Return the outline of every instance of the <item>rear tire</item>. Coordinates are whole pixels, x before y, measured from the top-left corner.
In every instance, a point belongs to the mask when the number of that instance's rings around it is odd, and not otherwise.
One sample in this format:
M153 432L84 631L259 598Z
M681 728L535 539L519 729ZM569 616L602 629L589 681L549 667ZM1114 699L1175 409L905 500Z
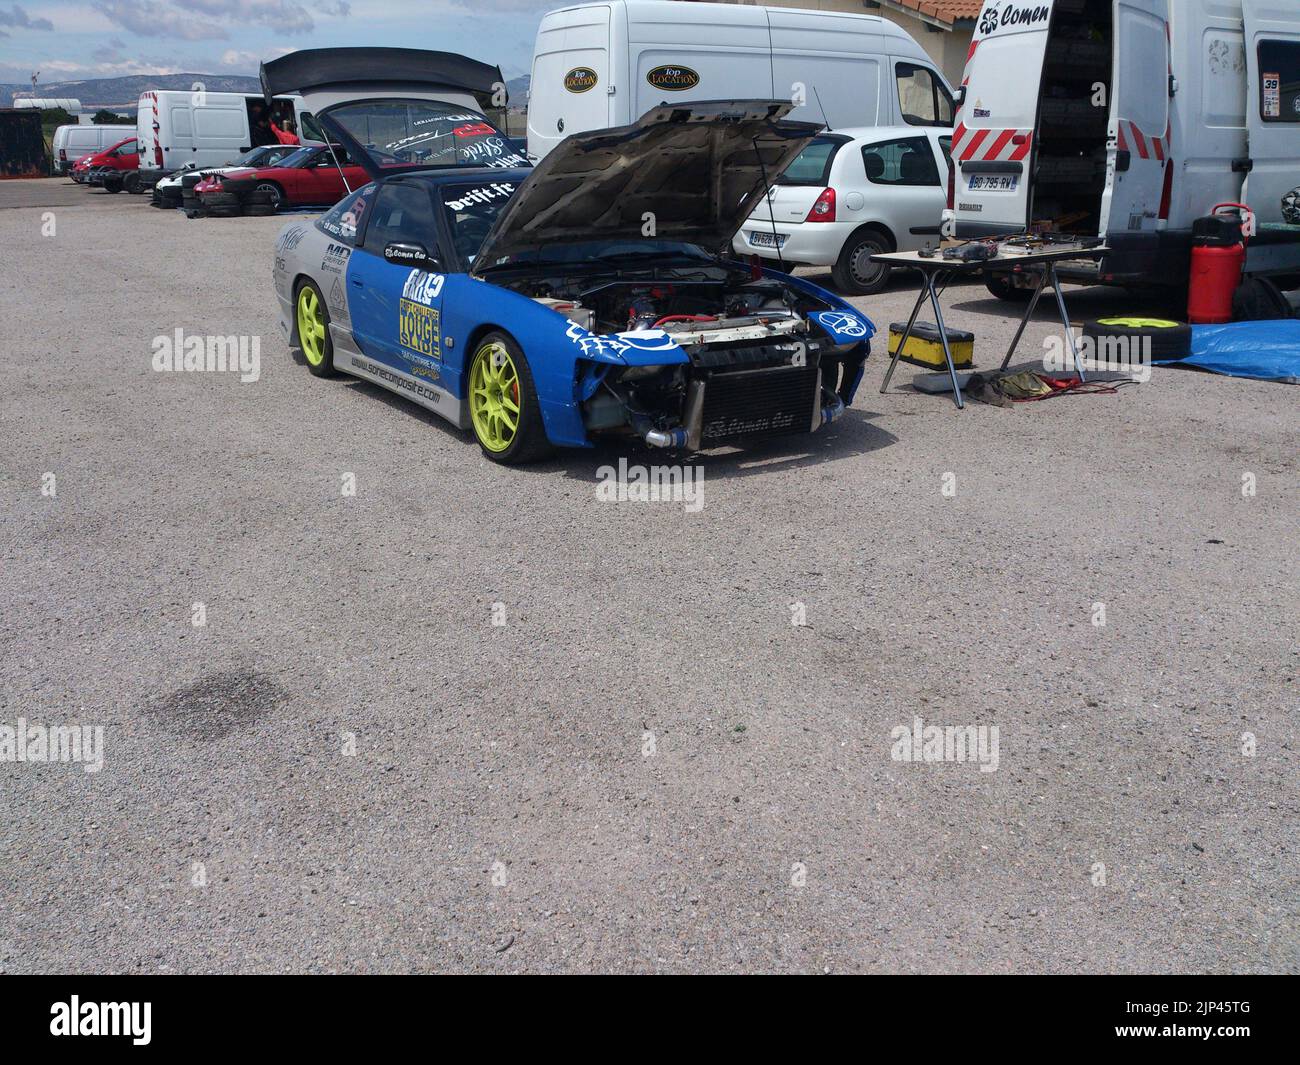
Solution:
M1232 308L1234 321L1288 320L1296 317L1293 308L1276 283L1269 278L1258 277L1248 279L1241 284L1234 294Z
M271 182L263 182L258 184L248 198L248 202L271 204L272 212L279 209L284 201L284 194L282 189L277 185Z
M888 252L892 249L882 234L867 229L854 234L846 241L832 270L832 277L837 289L843 294L856 295L873 295L883 290L888 283L891 271L887 265L870 262L870 256Z
M515 341L504 333L492 332L478 342L466 377L472 429L484 455L494 463L513 465L537 461L549 455L554 450L546 435L532 374L525 357Z
M991 294L1000 300L1016 303L1028 302L1032 297L1033 293L1031 289L1019 288L1012 283L1008 274L1004 273L985 273L985 286Z

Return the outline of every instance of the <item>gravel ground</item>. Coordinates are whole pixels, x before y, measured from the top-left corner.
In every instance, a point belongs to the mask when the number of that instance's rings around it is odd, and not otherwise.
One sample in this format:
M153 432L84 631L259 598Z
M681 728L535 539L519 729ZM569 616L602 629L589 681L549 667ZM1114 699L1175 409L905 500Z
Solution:
M199 220L58 182L0 184L3 330L0 722L103 726L103 769L0 761L0 971L893 971L1069 972L1300 971L1298 913L1297 389L1166 369L1117 395L1072 397L1008 410L911 392L904 371L882 397L880 344L852 413L816 436L703 458L705 505L597 501L596 470L621 452L569 453L533 469L501 469L483 460L469 436L364 382L313 379L280 339L270 278L277 218ZM174 331L261 335L261 380L151 371L152 339ZM998 769L892 760L892 728L924 723L998 726ZM976 330L981 365L994 365L1015 321L977 285L949 290L950 324ZM1070 292L1077 318L1143 307L1140 298L1099 289ZM914 289L905 281L860 304L881 325L906 316ZM1054 329L1045 306L1026 337L1034 353Z

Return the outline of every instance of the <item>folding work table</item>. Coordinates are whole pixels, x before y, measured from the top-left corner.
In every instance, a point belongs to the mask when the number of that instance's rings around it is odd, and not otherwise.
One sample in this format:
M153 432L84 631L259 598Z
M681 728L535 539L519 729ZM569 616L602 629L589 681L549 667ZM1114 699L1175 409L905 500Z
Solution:
M944 259L941 250L927 258L918 252L886 253L871 256L871 261L914 270L922 274L923 284L906 329L894 354L880 391L886 393L900 357L910 338L921 309L928 297L933 307L957 407L965 408L951 353L939 298L939 289L955 276L979 275L987 271L1008 272L1015 268L1032 269L1040 275L1018 329L1002 363L1002 370L1008 366L1046 288L1050 285L1054 292L1061 319L1079 378L1084 381L1084 372L1062 292L1057 267L1061 262L1083 260L1098 261L1110 252L1106 247L1083 249L1074 247L1012 255L1000 254L994 259L978 262Z

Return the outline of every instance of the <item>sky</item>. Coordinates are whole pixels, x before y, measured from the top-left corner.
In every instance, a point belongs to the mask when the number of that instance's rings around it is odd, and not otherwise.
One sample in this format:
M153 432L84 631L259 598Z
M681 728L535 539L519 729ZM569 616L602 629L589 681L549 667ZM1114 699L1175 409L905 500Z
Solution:
M564 5L563 0L393 0L57 0L0 0L0 82L27 82L34 71L40 71L40 83L152 73L256 74L260 60L304 48L355 45L405 46L457 52L501 66L507 79L528 72L537 25L543 12Z

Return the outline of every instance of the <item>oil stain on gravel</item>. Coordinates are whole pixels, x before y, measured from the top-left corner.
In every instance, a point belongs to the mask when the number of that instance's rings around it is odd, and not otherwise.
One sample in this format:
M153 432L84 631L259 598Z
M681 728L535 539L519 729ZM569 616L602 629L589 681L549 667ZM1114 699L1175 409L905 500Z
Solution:
M152 716L168 730L184 737L206 741L222 738L253 723L291 696L264 673L234 670L208 674L167 696L150 708Z

